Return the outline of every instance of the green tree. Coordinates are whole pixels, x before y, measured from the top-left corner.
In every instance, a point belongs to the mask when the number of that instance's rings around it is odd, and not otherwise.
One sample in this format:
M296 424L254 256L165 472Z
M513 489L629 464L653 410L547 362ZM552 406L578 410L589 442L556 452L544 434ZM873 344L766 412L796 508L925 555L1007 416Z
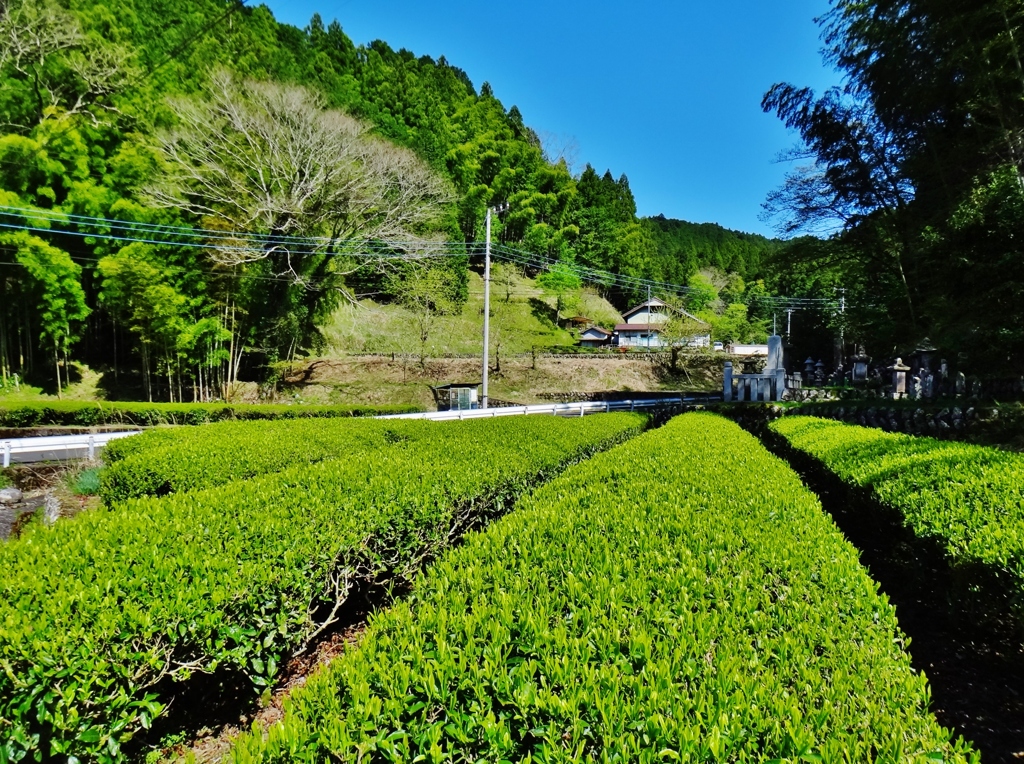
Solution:
M769 207L791 231L809 230L810 224L828 222L832 234L826 246L798 248L799 254L815 256L814 268L830 268L851 297L879 305L878 315L852 315L853 329L883 348L905 345L929 335L947 349L978 361L1012 367L1024 344L1013 310L1001 310L985 298L975 275L1007 296L999 301L1008 305L1021 277L1010 232L1020 226L1013 213L1024 177L1024 70L1018 42L1024 37L1024 7L1002 0L963 4L944 0L839 0L822 20L827 60L845 74L845 86L819 96L790 84L775 85L762 104L800 132L804 144L798 151L811 162L790 175L783 187L768 199ZM978 341L983 335L1000 341Z
M577 304L574 299L582 284L578 274L574 271L569 263L559 263L537 276L537 283L547 291L554 293L556 301L556 324L560 324L569 308Z
M24 231L0 233L0 254L8 264L20 266L19 275L5 278L3 284L4 296L11 291L25 301L24 306L31 304L36 306L35 315L25 317L25 329L35 324L39 332L38 339L42 347L48 348L54 363L57 394L60 398L62 387L61 367L68 368L70 347L79 338L78 329L90 313L80 282L81 269L67 253ZM9 322L4 320L0 325L2 332L4 382L10 363L8 354L11 350Z
M148 400L153 401L153 376L154 366L167 377L168 398L173 402L175 398L174 376L178 370L180 338L187 326L185 311L187 299L167 282L162 271L155 263L152 248L144 244L130 244L115 254L103 258L99 261L98 270L102 278L101 304L132 333L138 336L144 387Z

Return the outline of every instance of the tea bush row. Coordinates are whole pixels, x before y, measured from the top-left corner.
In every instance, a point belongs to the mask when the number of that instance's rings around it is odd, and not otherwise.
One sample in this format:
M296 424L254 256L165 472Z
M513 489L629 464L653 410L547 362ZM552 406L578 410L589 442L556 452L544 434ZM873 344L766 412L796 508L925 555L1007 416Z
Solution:
M242 672L257 689L272 682L284 657L318 630L313 614L339 606L359 583L408 581L424 559L451 544L461 530L509 504L512 498L570 461L637 433L645 421L639 415L613 414L574 420L526 417L435 425L431 438L392 442L359 457L299 465L275 474L205 490L127 500L111 511L86 513L48 529L38 527L0 549L0 718L0 761L49 760L70 755L80 760L114 761L123 757L122 745L164 711L170 693L197 672Z
M103 458L112 464L103 471L100 496L109 504L144 495L160 495L209 487L279 471L291 465L341 458L356 458L369 450L387 445L389 441L429 437L444 424L413 420L376 420L306 419L291 421L255 422L222 422L199 428L165 428L114 441L107 449Z
M927 679L913 670L893 611L848 544L795 474L734 424L710 414L689 414L575 467L519 503L515 511L430 567L409 600L373 618L360 644L313 677L286 702L285 718L266 733L257 728L236 742L232 762L645 762L887 762L978 761L968 745L940 727L930 712Z
M799 416L781 418L770 424L772 430L785 438L793 447L810 455L844 481L869 488L882 503L897 511L918 538L934 540L943 548L951 565L968 576L983 572L1007 583L1016 601L1018 619L1024 620L1024 455L981 446L892 433L830 420Z
M146 426L165 424L194 425L226 420L288 419L314 417L346 417L406 413L419 410L416 406L316 406L263 404L183 403L179 404L130 402L65 402L26 403L0 405L0 427L10 428L48 426L78 426L123 425Z

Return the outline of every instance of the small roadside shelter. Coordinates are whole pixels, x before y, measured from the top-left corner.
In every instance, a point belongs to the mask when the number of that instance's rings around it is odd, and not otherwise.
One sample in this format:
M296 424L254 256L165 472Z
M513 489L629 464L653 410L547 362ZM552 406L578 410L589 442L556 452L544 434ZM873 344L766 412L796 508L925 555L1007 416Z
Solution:
M475 409L479 407L478 389L482 383L475 382L471 383L452 383L431 388L437 406L439 411L454 411Z

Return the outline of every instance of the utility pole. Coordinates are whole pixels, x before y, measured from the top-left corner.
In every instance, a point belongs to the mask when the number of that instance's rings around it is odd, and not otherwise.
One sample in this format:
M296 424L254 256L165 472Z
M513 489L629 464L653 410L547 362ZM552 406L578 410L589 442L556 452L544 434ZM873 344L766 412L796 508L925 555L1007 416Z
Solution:
M490 293L490 272L491 220L492 212L500 214L508 209L508 203L493 208L487 207L485 222L486 228L484 282L484 309L483 338L482 373L482 385L481 408L486 410L489 406L488 386L489 364L489 315Z
M845 312L845 288L840 288L840 311L839 334L838 345L835 364L837 367L842 365L845 354L845 339L844 334Z
M647 351L650 352L651 317L651 289L649 284L647 290L647 311L648 319L646 337L646 341Z
M791 329L791 320L794 309L792 308L786 308L787 316L787 326L786 337L788 343L790 341Z

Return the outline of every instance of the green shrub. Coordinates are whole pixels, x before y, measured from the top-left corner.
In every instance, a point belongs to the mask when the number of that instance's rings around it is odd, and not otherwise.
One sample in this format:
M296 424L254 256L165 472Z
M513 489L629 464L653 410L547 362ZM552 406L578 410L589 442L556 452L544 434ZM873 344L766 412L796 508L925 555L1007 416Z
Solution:
M90 496L98 494L100 487L100 470L97 468L88 468L79 472L75 477L72 488L73 492L79 495Z
M167 698L156 689L218 668L245 673L257 690L273 681L285 656L318 629L311 616L320 607L340 606L353 587L365 582L400 582L411 579L423 561L451 544L464 528L487 518L529 487L572 460L637 433L645 419L636 415L614 414L573 420L533 417L432 424L431 438L387 438L385 444L367 441L365 451L312 465L300 464L272 475L199 491L127 500L109 512L89 512L50 528L38 527L0 548L0 719L0 761L47 760L72 755L82 760L118 760L122 745L163 711ZM392 422L395 433L421 428L425 422Z
M433 565L408 600L374 618L359 647L338 658L288 698L283 722L240 738L232 755L233 763L333 761L736 762L978 761L963 740L954 743L929 712L927 679L913 670L893 611L848 544L795 474L732 423L709 414L691 414L575 467L521 502L515 511Z
M950 565L966 578L980 581L981 577L1009 582L1018 618L1024 626L1024 455L987 447L886 432L830 420L798 416L781 418L770 424L772 430L787 439L793 447L812 456L844 481L870 488L877 499L899 513L916 537L936 541L944 550Z
M385 445L398 431L400 439L428 437L437 431L437 424L425 421L402 421L317 419L291 421L221 422L198 428L158 429L117 441L111 465L102 472L100 495L109 505L135 496L158 495L210 487L279 471L294 465L342 458Z
M371 416L419 411L418 407L405 405L387 406L319 406L252 404L186 404L121 402L47 402L43 403L21 403L9 406L0 406L0 427L76 426L117 425L151 426L162 424L195 425L227 420L285 419Z

